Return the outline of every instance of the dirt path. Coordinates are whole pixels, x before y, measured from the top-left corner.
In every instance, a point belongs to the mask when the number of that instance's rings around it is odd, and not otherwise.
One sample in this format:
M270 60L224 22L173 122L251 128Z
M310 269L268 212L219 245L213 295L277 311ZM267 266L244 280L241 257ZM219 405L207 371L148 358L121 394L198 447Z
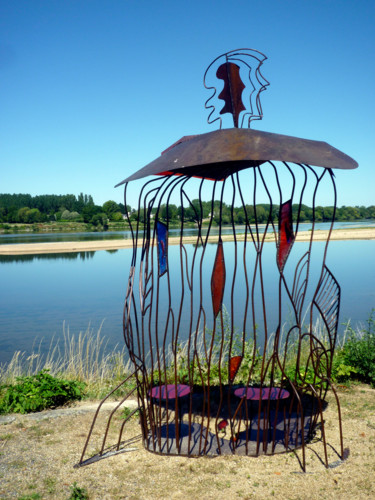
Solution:
M90 241L40 243L0 245L0 255L14 255L31 254L54 253L81 252L84 251L109 250L114 250L124 248L130 248L133 241L129 239L125 240L112 240ZM354 229L339 229L332 231L331 240L354 240L358 239L362 240L371 239L375 239L375 228L358 228ZM314 234L314 240L318 241L326 240L329 231L323 230L316 230ZM311 236L311 232L307 231L298 232L297 241L309 241ZM175 237L171 237L168 241L169 246L179 244L181 238ZM184 243L196 243L196 237L184 237ZM265 241L274 241L275 237L271 234L267 234ZM229 235L223 235L223 241L230 241L234 239ZM217 241L218 236L213 236L209 238L210 243ZM239 234L237 237L238 241L243 241L244 235Z
M87 403L80 405L73 411L64 411L54 417L46 412L32 416L17 416L13 422L0 426L0 499L24 498L67 499L70 493L70 486L74 483L87 489L90 499L216 499L257 498L268 499L274 497L281 499L375 499L375 390L365 385L339 391L343 418L344 446L349 449L349 457L342 465L326 470L321 463L322 447L319 437L307 449L307 474L302 473L297 457L294 453L255 458L249 457L223 456L212 459L159 456L145 451L142 446L138 421L134 417L126 427L125 438L129 450L80 468L72 468L78 462L91 421L96 402L89 409ZM328 443L337 444L337 422L333 403L325 412L325 421ZM104 431L100 428L94 435L93 451L99 450ZM113 444L122 419L116 416L113 431L109 435L109 442ZM337 466L337 456L332 449L329 455L329 463ZM111 406L104 411L104 417L108 417Z

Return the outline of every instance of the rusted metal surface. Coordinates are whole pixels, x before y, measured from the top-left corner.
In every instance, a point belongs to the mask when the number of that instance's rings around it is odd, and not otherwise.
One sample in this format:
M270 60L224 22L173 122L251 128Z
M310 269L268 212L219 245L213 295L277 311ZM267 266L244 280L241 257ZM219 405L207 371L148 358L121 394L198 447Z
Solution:
M221 55L209 66L225 84L218 98L222 101L218 118L214 116L216 87L208 85L208 69L205 74L205 86L213 92L205 107L210 110L209 122L222 121L222 115L231 114L235 128L182 138L164 152L162 156L120 183L125 185L124 204L128 204L127 194L129 181L157 174L140 189L136 213L128 217L133 240L133 250L124 308L124 340L134 367L143 443L147 450L157 453L189 456L235 454L256 456L302 449L301 467L306 469L306 445L319 433L324 465L329 468L328 449L336 449L340 460L345 460L340 405L331 377L333 357L337 335L341 292L338 283L326 263L328 244L334 220L337 196L332 168L349 169L358 167L356 161L325 143L236 127L262 117L259 95L268 84L259 71L266 56L249 48ZM314 244L315 216L318 197L322 189L326 197L330 189L332 210L328 238L323 246ZM338 444L328 441L324 417L327 390L333 391L337 410ZM168 247L169 223L168 214L175 199L179 200L179 247ZM306 244L295 243L303 218L302 205L312 206L313 219L310 241ZM189 246L182 241L187 223L194 219L196 230L195 243ZM246 90L244 74L251 80L250 107L244 106ZM240 207L242 230L236 225L235 204ZM229 199L230 215L223 216L224 201ZM104 455L109 421L99 456ZM210 213L204 213L204 201L210 201ZM255 61L254 72L250 72L249 58ZM244 231L243 241L238 241L238 230ZM216 245L209 239L216 229ZM229 241L223 242L224 225ZM311 165L323 167L322 171L315 170ZM264 204L259 208L259 192ZM80 460L83 464L87 444ZM265 243L270 233L273 242ZM317 321L322 331L317 334Z
M188 140L179 143L159 157L121 182L117 186L133 180L139 179L152 175L166 173L191 175L220 180L239 170L263 163L268 160L301 163L332 169L353 169L358 167L358 163L345 154L324 142L297 138L283 135L247 129L239 129L235 128L220 130L196 136Z

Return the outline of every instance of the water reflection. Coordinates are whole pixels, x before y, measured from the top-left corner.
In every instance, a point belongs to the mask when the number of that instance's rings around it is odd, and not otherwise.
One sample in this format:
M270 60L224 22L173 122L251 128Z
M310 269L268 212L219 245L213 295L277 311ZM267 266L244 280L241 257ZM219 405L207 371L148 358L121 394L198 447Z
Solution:
M72 261L77 260L85 261L93 258L96 252L97 251L82 251L80 252L49 253L37 254L9 255L0 255L0 264L19 263L48 260L68 260ZM103 252L110 254L114 254L118 252L118 249L108 249Z
M19 263L29 263L34 261L53 260L82 260L82 261L91 259L95 256L95 251L84 251L82 252L53 253L36 254L12 255L0 255L0 264ZM118 250L114 250L108 252L115 252Z

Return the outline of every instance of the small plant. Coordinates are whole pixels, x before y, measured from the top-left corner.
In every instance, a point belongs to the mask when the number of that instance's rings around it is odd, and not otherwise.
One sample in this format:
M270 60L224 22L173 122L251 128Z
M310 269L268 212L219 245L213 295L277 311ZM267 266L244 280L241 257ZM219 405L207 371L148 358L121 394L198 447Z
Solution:
M0 435L0 442L2 441L6 441L13 438L13 434L7 433L9 434L4 434Z
M121 416L124 420L128 418L134 410L128 407L124 407L122 412ZM136 410L132 416L138 416L139 414L139 410Z
M356 377L357 370L355 367L349 365L345 357L345 347L335 352L333 359L332 372L332 379L337 382L346 382Z
M38 493L31 493L33 494L22 496L23 497L18 497L18 500L40 500L42 498L40 494Z
M69 401L81 399L83 395L85 386L83 382L65 380L51 376L47 370L43 370L36 375L22 377L18 377L16 383L12 385L3 386L0 390L0 413L26 413L40 411L45 409L63 405Z
M355 374L355 378L356 378L375 387L375 308L371 312L366 325L363 329L358 332L354 331L348 324L349 338L343 347L341 355L342 361L345 366L350 367Z
M55 478L48 477L43 480L44 485L46 488L48 493L51 494L55 493L56 489L56 485L57 481L56 478Z
M87 500L89 497L87 490L84 488L79 487L75 481L72 486L70 486L71 493L69 497L68 496L68 500Z

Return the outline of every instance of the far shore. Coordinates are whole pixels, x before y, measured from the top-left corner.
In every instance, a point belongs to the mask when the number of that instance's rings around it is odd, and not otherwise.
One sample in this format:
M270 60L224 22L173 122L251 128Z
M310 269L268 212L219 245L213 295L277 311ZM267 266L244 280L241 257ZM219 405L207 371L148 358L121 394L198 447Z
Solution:
M132 239L124 239L122 240L113 240L61 242L0 245L0 255L18 255L31 254L62 253L107 250L115 250L132 247ZM375 239L375 228L355 228L351 229L337 229L332 231L331 236L331 240L371 240ZM315 230L313 237L314 241L322 241L327 239L328 234L328 230ZM302 231L298 233L296 241L309 241L311 237L311 231ZM183 238L184 244L193 244L197 242L196 236L187 236ZM180 237L171 237L167 240L169 245L177 245L180 241ZM267 233L264 242L276 241L274 233ZM222 241L233 241L233 235L222 235ZM218 240L218 235L209 237L208 242L213 243ZM244 241L244 234L238 234L237 241ZM264 237L261 233L260 238Z

